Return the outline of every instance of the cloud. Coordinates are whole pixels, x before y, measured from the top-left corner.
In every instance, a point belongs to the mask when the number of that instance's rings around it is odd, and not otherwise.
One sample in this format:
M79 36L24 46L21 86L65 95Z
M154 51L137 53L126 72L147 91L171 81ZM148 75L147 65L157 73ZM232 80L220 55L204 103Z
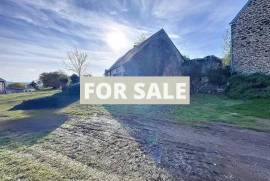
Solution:
M66 52L76 48L81 49L89 54L89 73L96 75L102 75L105 68L109 68L113 62L129 49L133 47L133 43L137 40L138 36L142 34L149 36L162 28L164 28L182 53L193 57L214 54L220 55L222 51L221 45L224 31L229 22L232 18L241 8L246 0L240 0L236 2L232 0L173 0L168 4L168 0L112 0L108 1L86 0L63 0L59 1L53 0L2 0L0 8L0 64L5 66L0 66L0 77L3 76L10 80L29 81L38 77L40 72L63 69L62 62L66 55ZM114 32L121 32L126 37L125 46L121 46L121 51L114 51L108 44L107 35Z

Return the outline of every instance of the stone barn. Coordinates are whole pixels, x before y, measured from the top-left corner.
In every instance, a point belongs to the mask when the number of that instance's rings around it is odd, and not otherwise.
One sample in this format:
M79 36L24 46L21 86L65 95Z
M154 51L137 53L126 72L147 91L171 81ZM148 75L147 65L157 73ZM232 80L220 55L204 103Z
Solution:
M153 35L149 38L143 42L136 46L125 54L124 56L117 60L115 64L113 64L109 70L105 70L105 76L174 76L181 75L181 65L184 61L182 56L165 31L162 29Z
M6 92L6 81L4 79L0 78L0 94L5 94Z
M232 72L243 74L261 73L266 74L270 74L270 0L249 0L247 3L234 19L231 23L232 51Z

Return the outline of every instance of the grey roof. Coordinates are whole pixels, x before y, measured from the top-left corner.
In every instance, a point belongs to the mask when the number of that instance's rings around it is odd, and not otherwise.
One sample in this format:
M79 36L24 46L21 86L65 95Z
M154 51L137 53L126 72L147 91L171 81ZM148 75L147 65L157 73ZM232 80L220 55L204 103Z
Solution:
M253 0L248 0L248 1L245 5L238 13L234 19L232 20L230 24L234 24L241 14L242 12L246 10L246 9L250 4Z
M130 50L123 56L118 59L110 68L110 70L111 70L118 67L123 64L128 63L126 62L131 61L134 56L135 55L139 52L146 46L154 39L158 37L164 36L168 38L171 42L172 44L177 50L180 55L181 56L182 56L181 54L170 39L168 35L167 34L164 29L162 29L156 33L149 38L144 41L138 45L136 46L134 46L134 48Z
M4 79L0 78L0 82L6 82Z

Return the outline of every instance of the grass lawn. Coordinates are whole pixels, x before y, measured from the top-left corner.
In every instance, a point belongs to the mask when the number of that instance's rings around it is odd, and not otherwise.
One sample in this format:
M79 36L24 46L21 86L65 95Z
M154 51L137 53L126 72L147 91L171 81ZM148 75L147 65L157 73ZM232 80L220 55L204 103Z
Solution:
M186 106L160 105L133 105L127 106L123 105L119 106L108 105L104 106L81 105L77 102L62 108L47 110L32 110L22 111L20 110L10 111L11 108L27 100L45 97L53 95L58 91L46 91L42 92L27 93L4 95L0 95L0 123L7 120L16 121L16 124L22 121L26 124L28 120L34 119L31 123L39 124L44 121L45 125L49 123L53 125L48 132L36 133L25 132L23 136L8 130L3 130L9 133L2 136L2 132L0 132L0 180L17 180L21 179L38 180L62 180L70 178L77 179L94 178L92 179L101 178L108 179L105 172L91 168L73 159L62 153L64 149L71 149L63 143L57 146L64 148L62 151L57 152L50 149L51 143L60 142L61 135L56 136L55 129L61 127L61 129L67 129L85 118L102 115L111 115L117 117L130 117L148 120L146 119L171 120L187 124L193 124L203 122L223 122L233 124L237 126L264 131L270 131L270 99L258 100L259 99L250 100L235 100L229 99L223 96L199 95L192 97L191 105ZM65 121L55 125L51 123L61 119L65 119ZM77 136L76 135L69 135L72 143ZM82 119L69 120L75 116ZM62 117L62 114L70 117L68 118Z
M233 124L245 128L253 129L261 131L270 131L270 99L237 100L231 99L224 96L204 95L196 95L191 98L191 105L146 105L116 106L105 106L113 115L118 116L132 116L156 119L169 120L173 120L179 122L191 124L205 122L219 122Z
M24 93L4 95L0 95L0 176L0 180L71 180L88 180L86 179L96 180L100 178L105 180L109 180L106 174L99 170L93 169L73 159L62 153L57 152L47 148L54 139L56 139L55 130L60 127L65 128L72 126L70 122L68 122L65 115L80 115L81 106L76 103L74 105L61 108L44 109L24 110L16 110L10 111L14 106L31 99L38 99L46 97L51 97L60 91L45 91L43 92ZM13 126L22 123L16 130L20 130L20 132L4 129L5 122L10 122ZM44 126L45 130L32 132L30 127L24 125L29 123L29 119L31 124L35 124L34 129L36 125L40 129L40 124ZM91 113L96 107L83 106L84 110L83 112L89 116L95 114L95 110ZM63 116L67 122L62 122ZM49 128L45 126L47 124L51 124ZM53 124L54 121L60 123ZM67 145L64 149L68 149Z
M147 119L155 119L172 120L185 123L212 122L218 122L229 123L247 128L267 131L270 130L270 99L235 100L234 99L230 99L224 96L204 95L196 95L191 98L191 105L112 105L98 106L73 104L69 106L62 108L62 112L71 115L75 115L84 117L101 114L107 111L114 116L129 116ZM43 110L32 110L24 111L20 110L10 111L12 107L21 103L26 100L40 98L50 96L58 92L56 91L43 91L41 92L25 93L4 95L0 95L0 120L15 120L29 117L29 114L38 116Z
M29 117L28 113L30 112L20 110L12 111L10 111L10 109L19 104L30 99L34 99L43 97L50 96L54 94L59 91L39 91L41 92L24 93L10 94L4 95L0 95L0 121L3 120L20 119L24 118ZM35 112L38 113L38 111Z
M270 99L264 99L242 100L236 100L230 99L224 96L198 95L192 98L192 104L188 106L176 106L172 111L172 113L178 121L193 122L219 122L230 123L241 127L260 130L270 131Z

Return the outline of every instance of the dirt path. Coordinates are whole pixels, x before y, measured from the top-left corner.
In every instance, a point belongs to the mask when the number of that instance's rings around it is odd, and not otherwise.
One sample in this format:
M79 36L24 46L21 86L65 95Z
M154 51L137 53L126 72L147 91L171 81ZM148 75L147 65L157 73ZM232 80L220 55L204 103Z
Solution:
M206 124L193 127L160 120L145 120L130 116L129 117L115 118L104 116L99 116L89 119L73 118L68 127L63 127L57 130L56 135L54 139L44 143L48 149L63 153L65 155L91 167L104 171L108 175L117 175L120 179L135 180L236 180L269 180L270 176L270 135L266 133L261 133L249 130L245 130L219 124L212 125Z
M218 124L206 124L194 126L183 125L157 119L158 118L146 119L140 118L133 115L113 117L109 114L102 114L85 118L78 116L71 116L63 125L52 132L48 138L42 140L37 144L33 145L30 149L19 154L26 155L40 164L48 166L63 179L102 180L204 180L235 180L252 181L256 180L265 181L270 180L270 134L256 131L240 129L226 125ZM63 174L67 169L69 174ZM77 170L73 167L76 165Z
M183 178L186 180L270 180L270 134L241 129L222 124L209 124L199 125L194 127L156 120L141 120L137 118L133 119L122 118L122 120L129 129L132 136L140 140L144 140L143 149L150 153L155 162L170 173L174 178Z

